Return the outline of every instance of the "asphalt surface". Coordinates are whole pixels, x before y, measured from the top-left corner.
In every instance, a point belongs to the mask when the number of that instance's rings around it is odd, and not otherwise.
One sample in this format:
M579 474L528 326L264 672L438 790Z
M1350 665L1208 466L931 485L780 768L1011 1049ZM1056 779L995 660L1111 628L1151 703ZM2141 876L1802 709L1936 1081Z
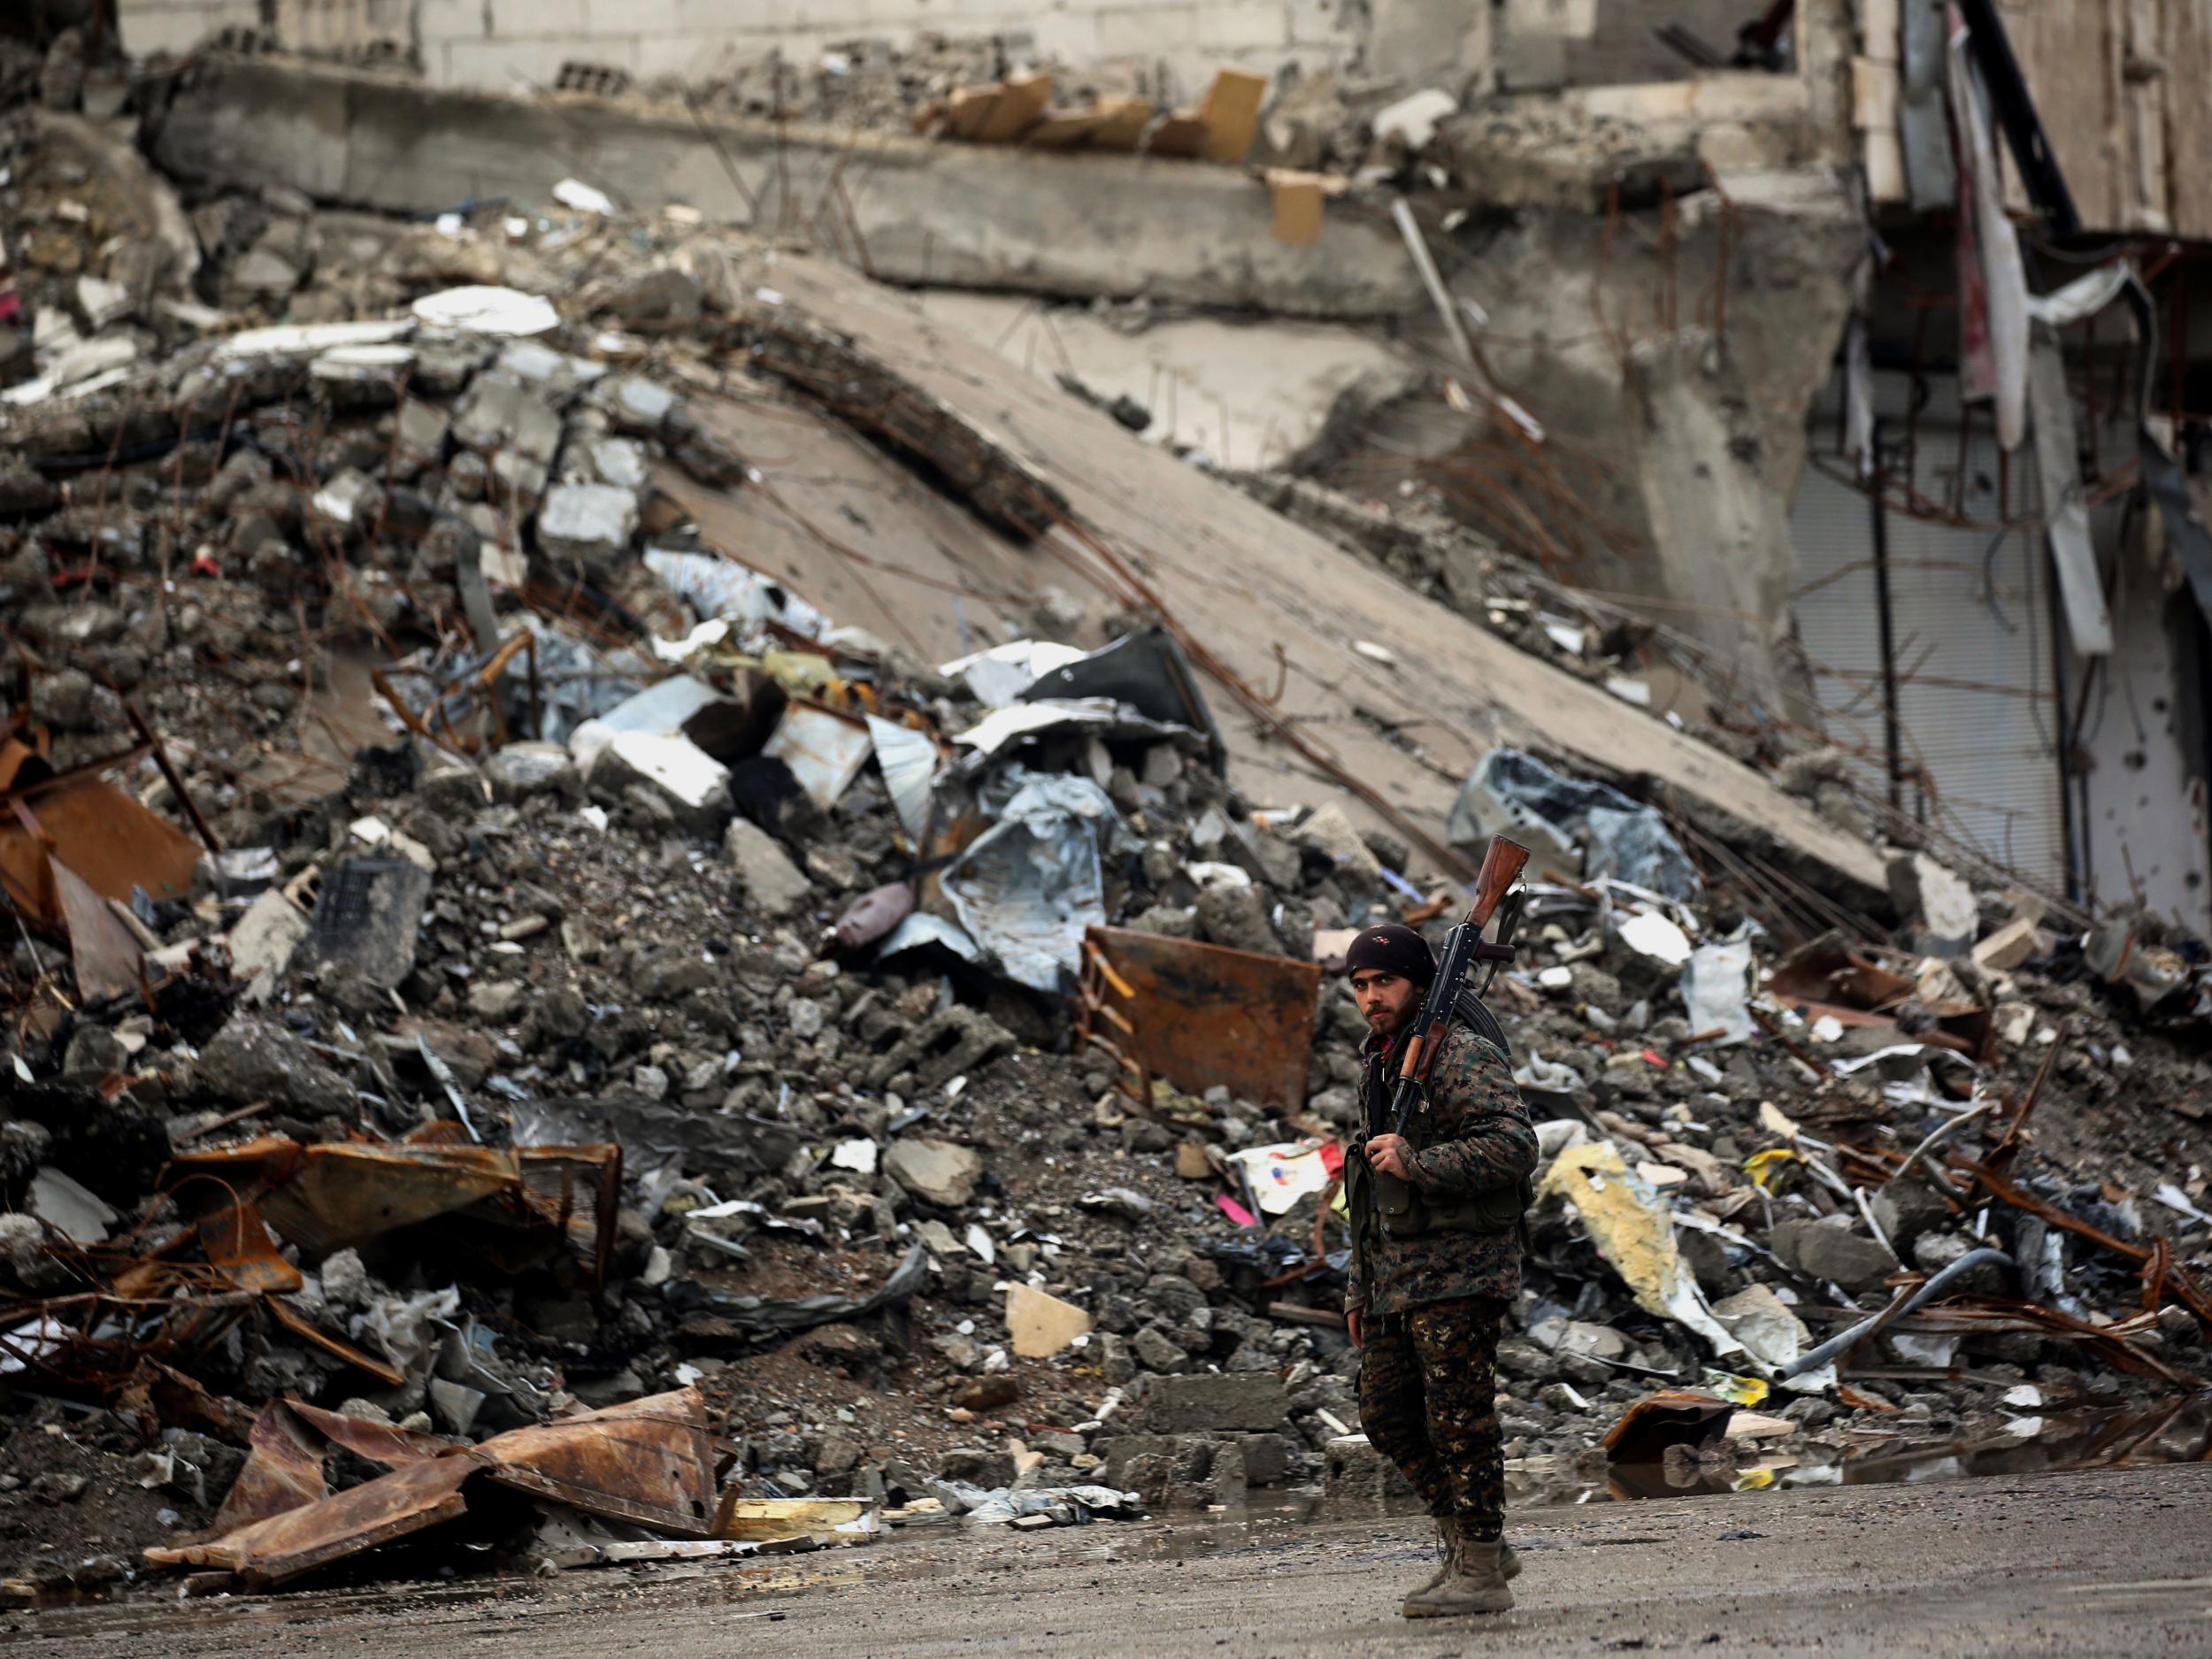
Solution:
M1414 1624L1396 1617L1396 1595L1430 1571L1418 1520L1143 1524L980 1536L948 1526L862 1548L748 1563L591 1570L549 1578L53 1609L6 1616L0 1639L58 1659L276 1659L355 1653L380 1659L720 1659L730 1654L863 1655L1383 1655L1694 1654L1706 1659L1746 1655L2212 1655L2212 1464L2194 1464L1591 1506L1515 1515L1509 1531L1529 1562L1511 1614Z

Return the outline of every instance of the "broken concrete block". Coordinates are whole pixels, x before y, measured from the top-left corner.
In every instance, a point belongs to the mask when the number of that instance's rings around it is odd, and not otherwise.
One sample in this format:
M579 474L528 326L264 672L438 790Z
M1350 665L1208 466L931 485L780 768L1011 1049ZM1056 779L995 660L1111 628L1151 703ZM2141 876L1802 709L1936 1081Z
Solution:
M887 1149L883 1167L906 1191L940 1208L957 1209L968 1203L985 1167L981 1155L972 1148L949 1141L917 1137L895 1140Z
M1225 839L1227 861L1236 864L1256 879L1280 892L1294 893L1298 890L1301 860L1298 848L1284 839L1270 833L1248 820L1226 820Z
M241 1104L266 1101L312 1116L352 1114L357 1105L355 1090L298 1037L283 1025L238 1014L204 1048L193 1067L194 1080L217 1099Z
M234 978L246 982L240 1002L250 1007L266 1002L275 993L288 963L310 928L309 917L280 892L272 888L260 893L229 931L228 942Z
M635 731L687 739L717 760L729 764L758 752L776 726L786 702L780 687L764 675L750 674L739 677L740 696L727 696L687 674L670 677L620 703L598 718L596 723L611 732Z
M1893 857L1886 871L1891 895L1901 918L1914 926L1918 948L1926 955L1951 957L1963 955L1979 930L1979 909L1973 890L1966 881L1924 852L1914 852Z
M1014 1354L1019 1357L1045 1357L1060 1352L1090 1331L1092 1321L1087 1311L1025 1284L1014 1283L1008 1289L1006 1317Z
M778 918L788 916L803 907L811 896L812 885L807 874L795 865L772 835L749 820L741 818L732 820L725 833L725 855L736 868L749 904L764 916Z
M511 453L544 466L550 464L563 436L561 419L538 390L509 375L492 372L477 377L462 400L452 420L452 435L458 443L486 454Z
M2023 964L2039 951L2036 922L2026 917L2020 917L2001 927L1972 947L1971 956L1977 965L1993 972L2008 972Z
M1156 1379L1146 1387L1144 1425L1155 1432L1177 1433L1198 1431L1264 1431L1279 1429L1288 1417L1287 1394L1280 1378L1266 1373L1244 1372L1191 1375Z
M590 443L586 452L592 471L601 483L635 493L643 490L649 477L649 465L642 446L633 440L608 436Z
M693 834L710 835L718 833L733 816L727 770L687 739L640 733L613 733L589 757L586 780L596 793L618 795L634 787L642 787L667 803L677 823Z
M351 528L364 527L373 520L383 503L384 493L380 486L358 470L348 469L336 473L312 495L311 504L317 517L329 523Z
M1310 815L1292 830L1291 839L1297 843L1315 848L1337 861L1340 884L1349 882L1348 891L1356 897L1379 893L1384 888L1382 867L1340 807L1332 801Z
M483 761L482 774L498 801L511 803L541 792L571 793L580 782L571 752L561 744L524 741L505 745Z
M1377 142L1397 146L1409 154L1417 155L1426 148L1441 121L1457 111L1458 101L1450 94L1433 88L1414 92L1379 110L1371 119Z
M396 417L398 449L402 458L421 465L434 465L442 461L451 428L451 419L447 411L433 403L411 397L403 401Z
M317 972L342 964L378 987L393 988L413 970L418 935L433 883L432 873L409 857L362 856L346 859L325 874L308 933L295 951L294 966Z
M658 384L638 376L627 375L603 382L592 391L592 403L605 411L622 431L643 434L657 434L677 402L675 395Z
M537 533L541 549L549 557L576 560L592 567L607 570L626 554L638 524L638 499L633 492L608 484L560 483L549 489L537 518Z
M1850 1228L1824 1221L1792 1219L1777 1223L1770 1235L1770 1248L1786 1264L1809 1276L1831 1281L1853 1295L1879 1286L1897 1266L1879 1243Z
M483 1020L496 1024L510 1020L526 996L527 987L518 980L478 981L470 987L467 998L472 1012Z
M49 1166L40 1166L32 1176L25 1209L79 1245L106 1241L119 1217L106 1202L64 1172Z

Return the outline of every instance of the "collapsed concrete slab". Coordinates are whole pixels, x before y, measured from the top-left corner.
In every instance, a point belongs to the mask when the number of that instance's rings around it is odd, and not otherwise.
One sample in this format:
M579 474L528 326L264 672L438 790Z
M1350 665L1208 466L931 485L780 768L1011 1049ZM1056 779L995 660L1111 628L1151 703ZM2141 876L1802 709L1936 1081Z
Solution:
M319 200L419 215L500 195L531 200L572 173L637 210L682 202L715 219L764 229L845 220L834 250L887 281L1091 296L1145 295L1166 302L1309 316L1363 317L1396 315L1420 303L1418 284L1387 218L1349 204L1328 207L1319 241L1297 247L1275 239L1268 188L1240 170L1114 154L1044 154L1010 147L936 144L900 135L718 119L705 130L689 113L624 103L561 100L449 90L323 64L209 55L167 83L168 102L151 126L151 150L162 168L184 180L297 189Z
M1217 699L1234 781L1254 800L1340 801L1342 776L1369 792L1355 818L1370 824L1384 808L1440 848L1454 785L1488 749L1518 741L1629 777L1646 776L1770 838L1780 858L1875 910L1887 910L1886 871L1875 853L1752 771L1586 681L1519 651L1469 620L1381 580L1361 560L1154 447L1133 442L1106 416L1038 381L1003 373L986 343L932 325L910 299L818 259L780 256L764 274L792 304L834 322L852 350L878 361L943 408L992 433L1067 498L1073 520L1021 551L955 501L916 509L910 534L875 549L883 565L864 584L755 501L662 478L712 542L724 540L854 623L941 661L962 650L961 614L943 598L948 583L970 593L1089 591L1101 611L1123 608L1139 584L1217 668L1246 688ZM891 494L914 498L913 480L880 450L854 443L827 412L818 437L781 411L703 398L699 414L743 448L780 445L794 459L773 480L783 500L812 521L829 522ZM1277 650L1297 667L1271 705L1250 689L1282 679ZM1385 726L1417 720L1417 752L1386 735ZM1354 649L1355 641L1390 640L1389 664ZM1129 575L1102 578L1101 549ZM971 626L981 606L964 601Z

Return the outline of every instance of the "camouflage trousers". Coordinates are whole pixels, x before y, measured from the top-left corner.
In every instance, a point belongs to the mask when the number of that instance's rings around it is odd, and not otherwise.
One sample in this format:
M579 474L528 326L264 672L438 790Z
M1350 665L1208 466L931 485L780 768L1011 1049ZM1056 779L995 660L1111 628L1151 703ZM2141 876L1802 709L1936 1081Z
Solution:
M1506 1302L1480 1297L1419 1305L1402 1314L1377 1317L1363 1329L1359 1395L1363 1426L1371 1443L1397 1463L1433 1517L1457 1518L1479 1540L1497 1540L1503 1532L1502 1435L1494 1400L1496 1355Z

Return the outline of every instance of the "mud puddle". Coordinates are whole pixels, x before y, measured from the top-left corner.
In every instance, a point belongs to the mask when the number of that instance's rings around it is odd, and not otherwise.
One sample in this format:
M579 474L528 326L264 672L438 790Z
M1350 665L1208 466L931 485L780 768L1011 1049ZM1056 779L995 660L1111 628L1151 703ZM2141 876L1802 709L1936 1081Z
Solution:
M1659 1461L1613 1464L1600 1471L1532 1459L1508 1476L1509 1503L1524 1508L1778 1491L1816 1486L1919 1483L1985 1477L2062 1472L2124 1465L2212 1461L2212 1398L2199 1396L2148 1411L2082 1411L2016 1418L1994 1428L1937 1434L1906 1425L1888 1433L1855 1433L1835 1441L1812 1440L1788 1449L1763 1453L1754 1446L1699 1455L1684 1448Z

